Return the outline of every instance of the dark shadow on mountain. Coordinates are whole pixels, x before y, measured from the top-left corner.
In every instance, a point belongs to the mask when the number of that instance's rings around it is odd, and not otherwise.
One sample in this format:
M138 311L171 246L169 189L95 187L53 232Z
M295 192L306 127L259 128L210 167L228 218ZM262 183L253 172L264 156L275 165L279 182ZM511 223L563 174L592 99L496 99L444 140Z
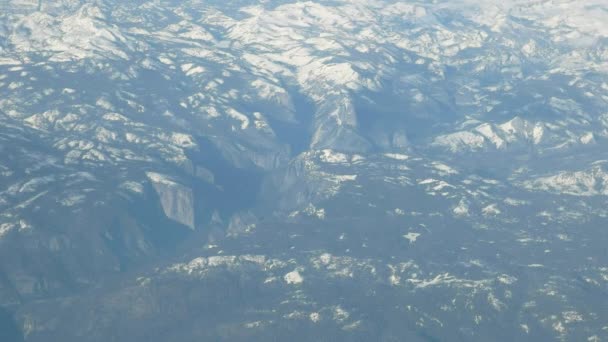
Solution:
M16 342L25 341L23 334L14 319L12 314L6 309L0 307L0 341L5 342Z
M295 108L296 122L287 122L271 118L270 116L269 121L280 141L286 143L290 146L292 156L300 154L308 149L311 141L312 131L312 124L315 111L315 105L313 101L294 89L292 98Z
M202 153L190 156L190 158L195 165L203 165L215 175L215 184L217 188L210 196L202 200L209 201L204 205L217 209L224 216L228 216L237 211L254 206L256 202L263 176L261 171L255 169L243 168L237 167L225 158L215 144L204 138L200 138L197 142L201 148Z

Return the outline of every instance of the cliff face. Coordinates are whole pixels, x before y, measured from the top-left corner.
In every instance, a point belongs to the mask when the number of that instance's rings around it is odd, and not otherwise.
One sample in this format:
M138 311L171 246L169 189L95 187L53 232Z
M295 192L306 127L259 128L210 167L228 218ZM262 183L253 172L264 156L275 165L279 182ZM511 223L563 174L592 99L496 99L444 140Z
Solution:
M608 37L608 4L607 0L515 1L340 1L318 0L157 1L79 0L45 1L41 12L35 10L36 0L0 0L0 342L13 341L5 333L17 325L28 342L65 341L178 341L325 340L608 341L608 308L602 301L608 290Z
M157 173L149 172L147 175L158 195L164 212L168 218L184 225L193 230L195 229L194 210L194 197L191 189L172 180L167 176Z

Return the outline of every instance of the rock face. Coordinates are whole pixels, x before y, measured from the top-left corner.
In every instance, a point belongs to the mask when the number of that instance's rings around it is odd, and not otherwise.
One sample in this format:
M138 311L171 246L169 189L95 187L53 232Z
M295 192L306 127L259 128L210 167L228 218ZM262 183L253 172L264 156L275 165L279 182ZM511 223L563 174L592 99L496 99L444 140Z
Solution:
M572 171L562 171L558 173L536 178L525 182L522 185L527 189L535 191L545 191L560 194L564 194L576 196L593 196L608 195L608 174L600 164L584 170Z
M195 229L194 210L194 197L191 189L170 179L168 176L161 174L152 172L148 172L147 175L158 195L164 212L168 218L184 225L193 230Z
M276 0L198 1L45 0L42 10L35 11L35 0L0 0L0 342L12 341L16 327L28 342L119 341L446 341L608 341L608 309L604 302L608 288L608 29L607 0L513 1Z

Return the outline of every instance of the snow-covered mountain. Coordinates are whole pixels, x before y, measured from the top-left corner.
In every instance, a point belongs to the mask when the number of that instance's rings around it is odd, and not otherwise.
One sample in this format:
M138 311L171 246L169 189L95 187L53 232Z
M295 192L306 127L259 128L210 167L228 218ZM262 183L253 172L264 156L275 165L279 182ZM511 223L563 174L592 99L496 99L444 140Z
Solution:
M291 1L161 1L69 0L56 1L0 0L0 330L15 331L6 340L48 341L167 340L477 340L608 340L608 312L601 299L608 294L607 223L608 53L608 7L604 1L391 1L387 0Z

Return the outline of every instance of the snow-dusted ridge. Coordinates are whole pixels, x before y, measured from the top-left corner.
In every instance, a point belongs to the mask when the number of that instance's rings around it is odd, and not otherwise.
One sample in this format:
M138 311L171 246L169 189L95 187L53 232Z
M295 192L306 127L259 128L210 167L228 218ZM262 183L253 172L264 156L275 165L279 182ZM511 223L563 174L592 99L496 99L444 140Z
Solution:
M551 175L541 176L531 180L523 181L522 186L530 190L554 192L552 193L580 196L589 196L608 195L608 172L605 171L606 165L597 165L585 170L571 171L562 171Z
M33 0L0 1L0 321L6 306L28 341L71 340L112 336L122 340L253 340L296 339L443 340L607 340L606 311L599 299L608 281L605 256L608 183L606 168L608 135L608 6L601 0L411 1L368 0L310 1L157 1L77 0L45 1L38 11Z

